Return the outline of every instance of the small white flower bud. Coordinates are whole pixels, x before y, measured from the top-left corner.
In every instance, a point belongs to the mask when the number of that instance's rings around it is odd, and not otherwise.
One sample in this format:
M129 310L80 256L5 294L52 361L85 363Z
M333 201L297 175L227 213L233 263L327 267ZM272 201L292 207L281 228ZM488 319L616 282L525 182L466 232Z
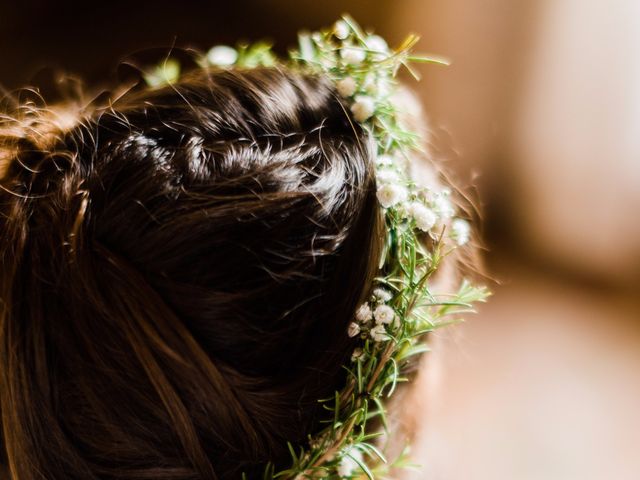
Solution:
M459 246L466 244L470 240L471 229L470 224L464 219L457 218L452 221L451 225L450 236L456 241Z
M349 337L353 337L357 336L360 332L360 327L357 323L353 322L351 322L348 328L348 335Z
M358 464L354 459L355 457L358 461L363 462L362 453L356 449L352 448L348 451L349 455L343 455L340 461L337 471L338 475L342 478L348 478L354 475L355 472L361 468Z
M391 339L390 338L386 331L384 324L379 324L370 330L370 335L374 341L379 342L387 341Z
M358 122L363 122L370 118L373 114L375 110L375 104L374 99L368 96L361 95L355 97L355 101L351 107L351 111Z
M389 324L393 322L395 317L395 313L393 309L386 305L379 305L374 311L374 317L377 324Z
M335 84L339 94L343 97L349 97L353 95L357 89L357 85L355 80L351 77L347 77L340 80Z
M435 212L419 202L412 202L407 208L407 213L415 220L417 228L425 232L429 231L435 225L437 221L437 217Z
M433 206L434 210L440 218L445 219L449 219L455 214L455 210L446 192L442 192L436 196L433 202Z
M376 54L373 58L379 59L384 58L389 52L388 44L383 38L377 35L370 35L366 40L367 48Z
M357 47L348 46L344 47L340 51L341 57L347 64L354 65L358 65L364 61L366 57L366 51L361 48Z
M339 20L335 23L334 28L334 32L333 32L336 37L341 40L345 40L349 36L350 32L350 28L346 22L342 20Z
M358 309L356 312L356 319L361 323L367 323L372 317L372 311L368 303L363 303Z
M390 184L384 184L379 187L377 191L377 198L380 203L384 208L388 208L397 204L405 200L407 196L407 192L404 187L396 184L388 183Z
M384 289L380 288L378 288L373 291L373 295L380 301L383 302L387 302L391 300L392 298L392 294L388 291Z
M378 169L376 172L376 178L379 183L395 183L400 180L400 176L398 172L392 169L385 168L383 169Z
M219 45L214 47L209 50L206 56L208 63L212 65L223 66L228 66L232 65L237 61L238 55L237 51L233 48L228 46L223 45Z
M361 347L360 349L358 346L353 352L351 357L351 361L354 362L358 360L364 356L364 352Z

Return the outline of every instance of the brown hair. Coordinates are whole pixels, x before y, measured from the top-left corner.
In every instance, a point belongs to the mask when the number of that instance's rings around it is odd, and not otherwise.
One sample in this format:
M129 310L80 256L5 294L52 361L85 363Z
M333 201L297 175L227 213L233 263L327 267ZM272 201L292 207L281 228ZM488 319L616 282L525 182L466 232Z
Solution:
M371 141L349 117L328 80L272 68L243 71L200 71L172 86L126 94L107 107L84 109L75 125L64 125L59 110L30 107L13 113L0 127L0 310L0 407L5 457L14 480L163 479L224 479L259 472L266 461L287 462L287 442L302 443L322 416L317 400L330 395L346 380L342 367L354 345L345 332L351 317L370 286L380 251L381 218L376 203Z

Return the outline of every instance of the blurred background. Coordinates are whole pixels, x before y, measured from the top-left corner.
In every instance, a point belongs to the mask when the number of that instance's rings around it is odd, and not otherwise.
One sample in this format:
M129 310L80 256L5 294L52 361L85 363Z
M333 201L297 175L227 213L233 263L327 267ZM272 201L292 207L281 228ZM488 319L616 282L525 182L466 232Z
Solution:
M73 73L93 85L108 84L121 75L128 62L143 61L151 47L192 46L204 49L214 44L268 38L282 51L294 42L297 29L328 26L346 11L396 44L410 31L421 35L420 51L449 57L452 66L420 66L423 81L415 86L429 118L432 153L452 171L460 184L474 184L485 218L483 235L493 299L468 321L433 338L435 351L428 357L413 401L418 440L412 453L424 467L411 478L458 480L640 479L640 199L640 2L629 0L494 0L280 1L276 0L109 2L23 0L2 3L0 17L0 85L9 90L29 84L51 89L59 70Z

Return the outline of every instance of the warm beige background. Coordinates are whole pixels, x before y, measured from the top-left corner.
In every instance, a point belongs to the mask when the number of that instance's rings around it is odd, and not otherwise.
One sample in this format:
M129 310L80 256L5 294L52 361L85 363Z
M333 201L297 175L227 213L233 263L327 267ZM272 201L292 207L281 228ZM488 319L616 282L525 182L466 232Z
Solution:
M421 93L441 141L456 154L451 163L465 177L480 169L478 185L487 207L490 271L500 282L490 303L464 326L438 335L435 354L425 361L422 383L422 439L415 453L424 461L425 470L412 478L457 480L476 479L601 479L632 480L640 476L640 415L636 407L640 394L640 198L640 4L630 1L588 2L577 0L554 0L530 2L450 0L446 2L406 2L394 13L394 30L403 24L423 33L425 48L447 55L454 61L449 69L426 71Z

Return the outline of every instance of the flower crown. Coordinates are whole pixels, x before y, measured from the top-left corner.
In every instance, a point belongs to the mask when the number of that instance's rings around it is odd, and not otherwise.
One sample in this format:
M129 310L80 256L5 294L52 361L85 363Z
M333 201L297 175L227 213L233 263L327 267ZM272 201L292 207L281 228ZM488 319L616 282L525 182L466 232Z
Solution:
M350 17L344 16L330 28L314 33L300 32L298 48L289 52L288 67L327 76L334 82L354 118L375 140L377 151L376 167L377 197L385 219L385 245L377 276L366 301L357 309L345 335L358 338L359 343L346 367L348 378L345 387L331 398L320 400L327 413L322 430L309 437L307 445L295 447L290 444L291 464L286 470L276 471L272 463L265 467L263 480L316 478L378 478L387 476L391 469L407 465L408 448L396 459L387 460L375 440L385 432L370 431L373 423L386 427L384 400L392 395L398 383L406 381L408 361L428 350L423 342L425 334L450 323L459 315L473 311L473 303L484 300L489 292L463 280L456 293L436 295L430 291L429 281L447 253L469 242L471 228L467 220L457 217L448 189L436 189L419 186L409 176L409 160L412 151L420 149L419 136L403 125L394 98L397 88L396 73L404 66L417 78L409 64L413 62L443 62L437 59L412 55L411 50L419 38L411 34L397 49L390 49L383 38L362 30ZM245 68L283 64L272 52L270 43L259 42L254 44L241 44L236 48L220 45L212 48L197 60L202 67ZM177 60L170 58L144 76L150 87L177 81L181 72Z

